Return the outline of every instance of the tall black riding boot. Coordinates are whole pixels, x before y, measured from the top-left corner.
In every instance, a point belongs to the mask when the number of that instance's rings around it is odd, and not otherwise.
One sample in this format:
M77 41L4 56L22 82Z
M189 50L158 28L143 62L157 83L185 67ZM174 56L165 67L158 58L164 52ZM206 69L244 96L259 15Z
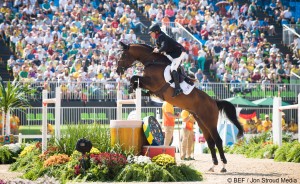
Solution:
M172 73L173 79L175 83L175 87L174 92L172 97L174 97L182 93L183 92L181 88L180 89L179 80L179 76L177 72L178 71L173 70L175 71L172 71Z
M177 72L182 74L184 77L184 81L190 85L193 86L194 85L194 81L187 75L182 66L179 66Z

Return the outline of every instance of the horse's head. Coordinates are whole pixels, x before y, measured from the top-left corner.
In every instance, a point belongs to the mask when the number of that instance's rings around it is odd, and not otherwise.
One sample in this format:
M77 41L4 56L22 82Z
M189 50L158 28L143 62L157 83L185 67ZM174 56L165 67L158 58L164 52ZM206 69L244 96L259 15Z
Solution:
M118 63L117 72L119 74L124 74L125 70L133 65L133 63L138 59L136 58L135 58L131 52L133 52L130 49L130 45L128 45L122 42L120 42L121 48L122 46L121 52Z

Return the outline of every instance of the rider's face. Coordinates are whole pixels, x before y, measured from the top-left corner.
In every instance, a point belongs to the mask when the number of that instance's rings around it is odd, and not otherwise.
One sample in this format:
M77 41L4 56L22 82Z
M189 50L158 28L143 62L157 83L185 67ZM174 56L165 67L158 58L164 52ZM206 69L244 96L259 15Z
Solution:
M156 33L155 32L151 32L150 35L152 38L155 38Z

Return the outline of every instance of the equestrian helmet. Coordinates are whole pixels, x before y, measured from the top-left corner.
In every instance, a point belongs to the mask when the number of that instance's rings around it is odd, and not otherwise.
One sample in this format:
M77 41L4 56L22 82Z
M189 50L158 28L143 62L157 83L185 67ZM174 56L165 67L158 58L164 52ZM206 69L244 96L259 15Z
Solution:
M149 30L149 34L152 32L159 32L157 33L161 32L161 30L159 24L154 24L150 26Z

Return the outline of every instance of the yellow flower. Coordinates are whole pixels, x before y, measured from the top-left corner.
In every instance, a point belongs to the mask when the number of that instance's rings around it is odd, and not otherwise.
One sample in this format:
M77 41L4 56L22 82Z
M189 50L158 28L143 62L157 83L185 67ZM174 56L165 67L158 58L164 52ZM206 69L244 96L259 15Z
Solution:
M90 154L99 154L100 152L97 148L93 147L92 148L90 152Z
M30 145L26 147L25 147L23 151L19 154L20 157L24 157L27 153L31 152L36 146L34 145Z

